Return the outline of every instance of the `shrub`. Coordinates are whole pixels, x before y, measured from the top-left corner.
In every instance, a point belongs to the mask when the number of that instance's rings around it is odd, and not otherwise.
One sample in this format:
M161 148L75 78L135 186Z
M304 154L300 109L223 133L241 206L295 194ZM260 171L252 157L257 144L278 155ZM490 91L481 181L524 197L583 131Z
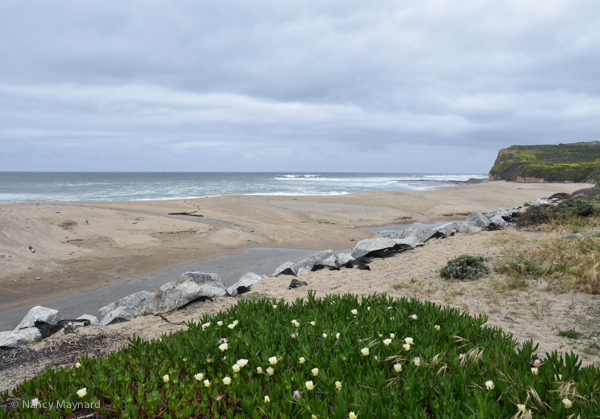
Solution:
M557 206L556 211L558 217L562 219L573 217L586 217L590 216L594 214L594 207L591 203L584 199L576 197L576 198L566 201L562 202Z
M535 206L530 206L517 218L516 225L518 227L530 227L549 223L553 220L554 216L554 207L547 205L533 205Z
M267 299L243 300L226 312L203 316L201 323L188 323L188 330L150 341L132 338L128 346L105 358L82 358L80 368L49 369L14 389L13 393L19 400L9 415L16 418L100 417L145 418L311 418L348 418L351 411L359 418L500 418L519 416L517 402L537 412L536 416L554 419L572 415L588 418L600 414L597 396L600 373L594 366L581 368L581 362L575 354L558 355L556 351L546 355L544 363L533 373L536 346L529 340L520 347L512 336L495 327L484 327L486 316L471 316L453 308L407 299L393 300L384 296L363 297L361 302L355 295L329 296L319 300L309 293L308 301L298 300L292 303ZM23 407L35 398L42 404L39 408ZM569 398L573 407L565 409L563 398ZM8 399L8 393L0 394L0 404ZM79 397L76 391L87 388L87 394ZM74 407L76 403L88 403L89 408ZM226 339L227 347L218 348Z
M525 260L519 260L505 263L496 268L496 272L507 274L507 275L520 277L525 276L540 275L541 273L537 267L529 261Z
M549 197L551 199L557 199L562 200L570 198L571 196L570 194L562 192L558 192L560 193L556 193Z
M557 333L557 336L570 338L571 339L577 339L583 335L583 333L579 332L572 328L567 330L562 330Z
M490 272L488 267L484 263L484 257L476 257L468 255L463 255L451 260L440 270L440 274L443 278L452 279L476 279Z

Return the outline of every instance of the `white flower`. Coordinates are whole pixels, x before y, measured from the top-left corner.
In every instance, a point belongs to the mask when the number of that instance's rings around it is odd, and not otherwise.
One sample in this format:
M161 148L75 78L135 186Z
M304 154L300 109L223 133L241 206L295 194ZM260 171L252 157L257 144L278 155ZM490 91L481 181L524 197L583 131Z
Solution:
M327 334L325 333L324 332L322 336L325 340L327 338Z
M237 321L239 320L234 320L233 323L236 327L237 326L239 322Z
M223 383L226 385L230 385L231 383L231 378L227 376L223 378Z
M435 325L434 327L436 331L438 331L442 328L438 325Z
M336 333L336 338L338 341L340 337L340 333Z
M168 381L169 383L169 375L167 374L162 377L163 382L167 383Z
M271 365L276 365L277 363L277 357L273 356L274 357L270 357L268 360Z
M312 321L310 322L311 326L316 326L316 322L314 321Z
M314 376L318 376L319 371L318 368L313 368L311 371Z
M79 362L75 364L75 368L79 369L80 367L81 369L81 365Z
M521 404L517 404L517 407L519 411L525 413L526 411L527 410L525 405Z
M382 341L384 342L383 343L387 346L388 346L392 343L392 339L386 339Z
M487 381L486 381L485 385L488 390L493 390L495 387L494 382L491 380Z
M342 386L342 383L340 381L336 381L335 384L337 390L340 390Z
M308 381L305 383L306 389L310 391L314 389L314 385L312 381Z
M272 376L274 373L274 369L272 367L268 367L266 371L269 376Z
M413 344L413 338L409 337L408 337L406 338L405 339L405 343L411 345Z
M395 338L395 334L394 333L390 333L390 338L393 339Z
M202 373L198 373L194 375L194 378L199 381L202 381L204 377L204 374Z
M416 367L420 366L420 364L421 362L419 357L415 357L417 358L414 358L413 363L414 361L415 366L418 366Z
M273 307L272 305L273 309L277 309L277 305L273 305Z
M81 398L82 398L87 395L87 388L83 388L79 390L75 393Z
M562 374L555 374L554 377L555 380L558 381L562 380Z
M534 367L539 368L541 365L541 361L540 359L536 359L534 362Z
M296 324L297 320L295 319L290 321L292 322L291 323L294 325Z
M368 356L370 352L369 353L369 349L370 348L366 347L362 349L361 350L361 354L362 352L363 356Z
M412 346L408 344L404 344L403 347L405 350L406 351L410 351L411 347Z
M237 373L239 372L241 368L240 367L238 364L234 364L232 367L233 371Z
M270 400L269 396L265 396L264 398L264 402L267 403L271 402L270 401Z
M299 359L299 363L302 364L306 363L305 362L305 358L304 357L300 357Z
M358 313L357 309L353 309L352 311L351 309L351 313L356 316Z
M389 310L393 309L393 307L389 306L386 308Z
M232 323L233 324L229 324L228 327L230 329L234 329L236 325Z
M220 344L218 348L223 352L228 349L228 344L226 343Z
M537 376L538 374L538 368L533 367L532 369L531 367L531 371L534 376Z
M220 328L223 324L223 321L218 321L217 324Z
M370 311L371 307L370 309L370 305L369 307L368 305L367 310Z
M402 365L403 364L395 364L394 366L394 370L397 372L401 372L403 370Z
M207 379L203 381L203 382L205 386L206 387L210 387L210 381Z
M237 361L237 365L240 365L238 366L243 367L247 365L248 364L248 360L246 359L240 359Z
M41 403L39 403L39 399L38 398L34 398L36 399L31 400L31 405L34 407L39 407L37 406Z
M206 329L206 328L210 327L211 323L210 322L206 322L208 323L202 324L202 329Z
M357 417L357 415L353 412L351 411L348 416L349 419L356 419Z
M414 314L410 316L411 319L416 320L418 319L418 316L415 314Z
M262 374L263 372L262 368L259 366L258 368L257 366L257 370L256 368L258 374Z
M568 409L572 408L572 403L568 398L564 398L563 400L562 398L562 403L563 403L565 408Z

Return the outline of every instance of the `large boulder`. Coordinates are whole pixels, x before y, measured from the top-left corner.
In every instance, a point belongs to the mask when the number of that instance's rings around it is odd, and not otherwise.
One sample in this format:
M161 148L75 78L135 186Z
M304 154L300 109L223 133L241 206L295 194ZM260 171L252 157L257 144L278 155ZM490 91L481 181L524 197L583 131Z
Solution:
M393 230L384 230L377 232L375 236L374 237L375 239L380 238L394 239L398 239L402 238L398 233L397 231Z
M358 242L352 251L352 257L356 259L363 256L367 256L374 257L386 255L391 253L405 251L413 248L418 244L418 240L414 237L410 237L405 239L390 239L384 238L364 239Z
M35 327L29 327L17 330L11 331L0 332L0 348L12 348L14 349L25 344L33 342L41 338L41 332Z
M191 277L197 285L210 285L215 287L219 287L224 289L225 287L221 278L218 274L212 273L206 273L194 271L189 271L184 273L178 278L177 282L182 281L187 281L186 277Z
M354 260L350 253L339 253L337 256L341 266L345 265L345 264Z
M296 276L298 274L298 270L296 264L292 262L287 262L277 267L271 277L275 277L281 275L292 275Z
M466 224L482 229L487 227L490 223L490 221L482 214L478 212L474 212L468 216L467 221L466 219Z
M488 227L488 229L498 230L503 228L508 225L508 222L506 221L505 220L501 214L495 214L490 220L490 224Z
M239 294L242 294L249 291L252 285L264 277L257 274L251 272L247 272L233 285L227 289L227 293L231 296L235 296Z
M57 324L61 319L62 321L62 316L59 311L52 309L40 306L36 306L31 309L15 329L15 331L21 329L34 327L36 326L36 322L40 323L51 324Z
M419 227L408 227L402 231L399 238L404 239L410 237L415 237L421 242L425 242L431 235L428 236L429 231L433 231L430 229L426 229Z
M99 324L99 321L97 317L92 315L85 314L83 315L78 317L76 320L85 320L89 321L91 325L95 326Z
M309 271L316 265L322 265L324 260L326 260L332 257L336 258L336 254L331 250L326 250L314 254L306 258L295 264L298 273L301 269L304 270L303 268L310 268Z
M170 282L161 286L144 309L144 311L154 312L153 313L169 311L185 305L201 297L212 298L218 297L226 295L227 291L223 288L214 286L211 284L198 285L190 275L187 279L181 277L175 282Z
M115 310L120 307L124 307L125 306L130 307L136 310L136 315L144 309L151 299L153 297L154 293L146 291L142 291L132 294L99 309L100 313L105 316L109 313Z
M99 323L100 327L106 326L110 324L131 320L137 316L140 312L136 308L128 306L121 306L106 314Z

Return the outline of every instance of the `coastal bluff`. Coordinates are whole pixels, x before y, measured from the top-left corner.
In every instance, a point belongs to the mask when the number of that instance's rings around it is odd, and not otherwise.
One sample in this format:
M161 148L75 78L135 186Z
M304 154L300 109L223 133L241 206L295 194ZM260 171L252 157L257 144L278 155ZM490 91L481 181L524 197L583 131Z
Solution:
M600 141L552 145L515 145L500 150L493 166L489 173L490 180L501 180L519 182L558 182L597 183L600 179Z

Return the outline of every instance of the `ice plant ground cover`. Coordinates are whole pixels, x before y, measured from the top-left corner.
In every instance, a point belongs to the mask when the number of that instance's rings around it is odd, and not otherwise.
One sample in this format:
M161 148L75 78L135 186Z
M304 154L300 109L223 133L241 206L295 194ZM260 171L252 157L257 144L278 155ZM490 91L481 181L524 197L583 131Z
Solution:
M512 336L499 329L485 327L486 316L471 316L454 309L416 300L393 300L379 294L360 299L354 295L330 296L320 299L309 293L308 299L291 302L266 299L242 300L228 311L203 317L201 323L188 323L190 329L150 341L132 338L128 346L109 356L97 359L81 358L79 368L49 369L12 391L22 402L8 414L16 418L56 418L84 412L64 407L43 408L53 401L99 403L98 415L128 418L359 418L531 418L600 417L600 371L594 367L583 368L575 355L545 354L540 361L530 340L520 348ZM39 407L29 407L34 399Z

